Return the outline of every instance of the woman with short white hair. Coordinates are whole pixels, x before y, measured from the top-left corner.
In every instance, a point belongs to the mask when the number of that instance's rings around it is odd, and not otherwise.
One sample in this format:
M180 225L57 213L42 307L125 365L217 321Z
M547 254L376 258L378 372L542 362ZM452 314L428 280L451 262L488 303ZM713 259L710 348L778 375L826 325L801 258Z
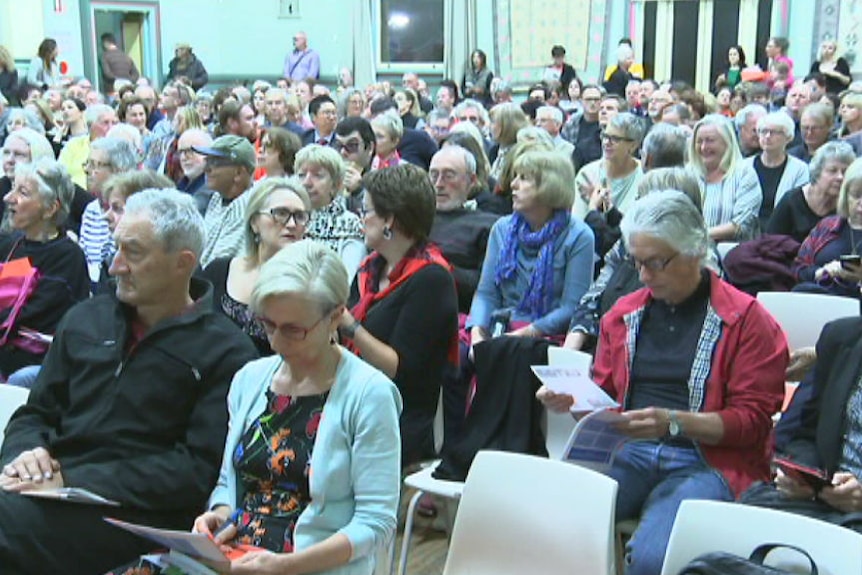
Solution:
M396 111L390 110L379 115L370 121L375 135L376 145L376 154L372 162L372 170L381 169L399 165L402 161L397 148L402 138L404 129L402 120Z
M757 130L761 153L744 160L745 164L751 166L757 174L762 194L762 199L758 214L760 231L765 230L773 211L786 192L809 182L809 168L805 162L787 153L787 146L793 141L795 134L795 125L789 115L783 112L772 112L760 118L757 123Z
M206 512L195 520L194 531L214 536L217 543L235 542L254 545L267 551L250 552L232 562L230 573L337 573L345 575L372 575L377 551L395 535L400 487L399 414L403 403L395 386L385 375L337 344L335 335L348 298L348 274L339 258L328 248L308 239L286 246L263 265L251 296L251 307L260 318L275 355L249 363L235 375L228 397L230 423L220 475Z

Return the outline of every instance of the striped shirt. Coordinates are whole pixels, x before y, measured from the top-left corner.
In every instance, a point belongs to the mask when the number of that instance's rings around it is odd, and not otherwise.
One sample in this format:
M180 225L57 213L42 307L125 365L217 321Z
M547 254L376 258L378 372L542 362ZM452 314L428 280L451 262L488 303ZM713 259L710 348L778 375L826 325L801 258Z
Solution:
M732 173L728 174L719 182L707 183L702 176L699 176L703 205L703 217L708 228L730 223L735 224L738 228L735 240L742 241L753 239L760 235L758 215L762 199L762 193L757 174L751 165L746 165L741 163Z
M244 252L245 232L245 212L251 195L246 191L228 203L224 203L221 194L215 192L211 198L204 217L204 225L206 233L206 239L200 263L202 268L206 266L215 259L223 257L235 257Z
M101 262L113 250L113 240L107 223L102 214L102 210L98 200L94 200L87 204L83 213L79 241L79 245L84 252L92 281L97 281ZM92 277L95 269L96 276Z

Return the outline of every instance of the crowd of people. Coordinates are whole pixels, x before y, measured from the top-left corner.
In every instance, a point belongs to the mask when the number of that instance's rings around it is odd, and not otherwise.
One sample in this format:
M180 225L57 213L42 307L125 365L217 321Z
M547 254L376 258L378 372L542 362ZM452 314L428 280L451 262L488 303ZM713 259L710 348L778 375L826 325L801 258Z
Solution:
M752 296L764 284L860 299L862 263L862 96L834 42L825 41L808 75L794 74L785 37L769 39L766 70L748 65L743 47L734 45L711 94L678 81L655 81L624 38L600 82L586 82L566 60L563 45L551 48L552 62L517 103L511 85L491 71L485 51L473 50L463 79L443 79L434 93L418 74L357 87L346 69L332 88L319 81L319 57L299 31L280 78L208 89L208 72L188 44L178 44L162 90L142 75L110 34L102 36L102 93L86 79L61 75L56 41L43 40L20 88L9 53L0 47L0 142L3 156L1 258L35 267L24 303L3 310L0 374L10 384L31 387L30 400L11 418L0 453L0 562L9 573L143 571L149 544L102 522L103 508L21 497L19 491L80 486L121 504L113 515L123 520L208 533L220 544L244 544L255 548L233 562L231 573L372 573L375 551L394 536L402 471L435 456L434 420L441 397L446 453L470 437L472 403L489 382L478 359L495 341L541 342L594 353L593 379L622 404L622 432L634 439L616 457L611 474L620 484L616 518L641 521L625 550L627 575L658 573L679 502L696 497L783 507L838 522L862 508L859 364L847 361L861 322L857 317L827 328L816 351L797 425L785 423L789 453L832 474L832 485L816 492L770 467L772 416L781 409L789 351L777 324ZM530 405L567 410L573 399L536 385ZM734 257L716 258L716 242L738 242Z

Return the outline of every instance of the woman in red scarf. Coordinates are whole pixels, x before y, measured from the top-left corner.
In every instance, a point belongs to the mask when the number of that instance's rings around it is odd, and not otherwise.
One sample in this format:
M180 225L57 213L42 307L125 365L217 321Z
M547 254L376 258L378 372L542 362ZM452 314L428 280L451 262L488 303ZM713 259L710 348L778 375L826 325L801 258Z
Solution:
M366 192L361 210L367 246L373 251L362 264L352 286L348 306L352 310L343 314L340 330L342 337L352 339L352 349L366 361L379 369L395 382L403 398L404 406L400 421L402 442L402 466L434 456L432 428L442 379L445 373L457 364L457 296L449 265L438 249L427 242L435 212L435 192L425 172L409 163L371 173L364 180Z

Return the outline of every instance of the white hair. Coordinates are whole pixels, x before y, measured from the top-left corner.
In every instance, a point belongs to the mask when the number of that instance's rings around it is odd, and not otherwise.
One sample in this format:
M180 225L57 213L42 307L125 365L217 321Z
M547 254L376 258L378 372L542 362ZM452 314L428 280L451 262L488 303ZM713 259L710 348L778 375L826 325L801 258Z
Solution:
M191 196L175 189L168 188L164 189L148 189L131 195L127 200L125 207L125 214L145 214L152 223L155 237L161 242L166 252L173 253L183 250L190 250L199 261L203 249L205 233L203 218Z
M701 213L685 193L675 190L662 190L649 193L632 204L620 224L623 238L627 248L630 244L631 238L637 234L643 234L663 241L682 254L697 257L705 260L708 252L709 236Z

